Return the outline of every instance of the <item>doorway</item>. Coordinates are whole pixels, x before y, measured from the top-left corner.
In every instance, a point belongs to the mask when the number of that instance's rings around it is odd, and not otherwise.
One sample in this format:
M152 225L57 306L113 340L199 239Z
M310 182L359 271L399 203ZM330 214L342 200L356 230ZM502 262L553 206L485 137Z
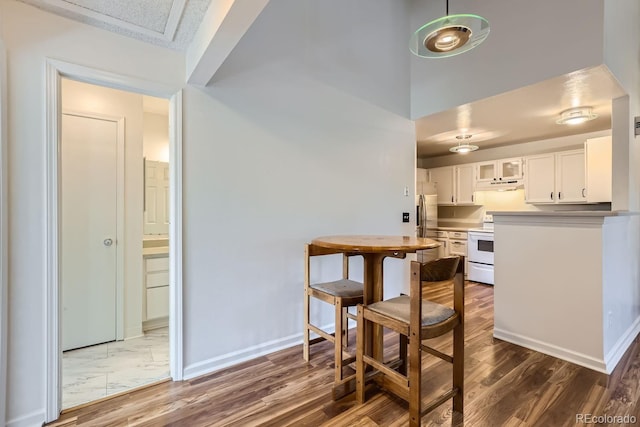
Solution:
M58 419L61 410L78 404L63 403L63 378L67 367L63 354L76 352L76 359L87 361L86 352L99 353L98 362L88 362L87 366L98 366L120 354L126 354L129 366L119 370L119 374L134 373L137 378L146 368L130 364L135 351L140 350L165 371L151 379L165 378L182 379L182 358L181 203L181 92L164 86L53 60L47 60L47 260L47 275L46 354L46 421ZM164 321L145 322L145 284L143 274L143 161L141 139L126 134L123 143L112 137L121 131L135 129L135 119L127 119L130 114L106 113L98 107L108 105L109 101L88 99L72 107L64 104L66 85L88 85L99 91L111 90L124 91L140 100L135 107L142 123L142 95L161 97L169 106L167 132L169 170L168 228L165 241L166 282L160 307L167 312ZM98 218L110 225L105 230L95 225L101 221L89 220L92 225L82 233L72 227L71 238L66 231L66 225L82 222L80 213L84 208L98 213ZM98 274L106 278L100 286L102 296L92 309L93 289L85 289L77 283L89 282L100 268L110 273ZM112 383L112 392L117 393L143 384L125 381L122 376ZM98 320L65 320L69 311L77 315L73 310L103 316ZM68 300L64 298L74 291L66 289L64 282L72 276L81 292ZM76 176L63 168L70 154L78 157ZM90 141L102 147L97 156L84 150ZM79 310L70 308L74 299L84 302L85 307ZM151 341L165 342L162 350L151 349ZM64 132L67 125L78 132L71 138ZM74 323L79 332L69 332L65 323ZM83 392L83 399L94 400L100 397ZM70 266L83 267L68 276ZM75 245L76 254L64 258L71 244L71 255ZM98 323L97 331L85 326ZM111 170L92 157L111 165ZM134 214L131 210L132 206L140 207ZM85 254L78 250L78 246L85 248Z

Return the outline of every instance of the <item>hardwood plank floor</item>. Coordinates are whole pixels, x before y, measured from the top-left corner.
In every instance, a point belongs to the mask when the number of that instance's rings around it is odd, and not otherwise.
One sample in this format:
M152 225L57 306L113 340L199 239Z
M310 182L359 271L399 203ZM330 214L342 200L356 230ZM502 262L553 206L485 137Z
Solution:
M52 426L318 426L394 427L408 425L407 403L372 387L368 392L368 401L363 405L356 405L353 394L335 402L331 397L333 376L331 344L324 342L311 347L312 360L307 364L302 357L302 347L298 346L252 360L212 374L183 382L166 382L64 413ZM637 338L613 374L609 377L579 366L493 338L493 287L470 282L466 289L465 417L452 412L450 400L423 418L423 426L572 426L578 424L576 414L640 417L640 346ZM452 366L426 354L423 380L426 400L442 392L449 385ZM444 287L432 289L432 299L448 303L452 297L451 289ZM387 333L385 337L385 352L391 356L397 351L397 337ZM452 339L448 336L432 340L430 345L448 352ZM355 335L349 343L355 343Z

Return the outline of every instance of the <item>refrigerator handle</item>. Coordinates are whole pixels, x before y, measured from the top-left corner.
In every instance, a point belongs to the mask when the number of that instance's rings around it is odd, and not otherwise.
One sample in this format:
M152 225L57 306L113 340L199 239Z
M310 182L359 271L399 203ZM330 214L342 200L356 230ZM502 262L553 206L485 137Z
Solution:
M420 227L420 207L418 204L416 207L416 222L417 220L416 226Z

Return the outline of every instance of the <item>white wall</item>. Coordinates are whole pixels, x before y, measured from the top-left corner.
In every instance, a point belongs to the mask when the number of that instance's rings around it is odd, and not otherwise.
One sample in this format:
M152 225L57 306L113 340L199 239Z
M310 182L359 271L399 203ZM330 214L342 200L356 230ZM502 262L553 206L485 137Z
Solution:
M513 1L495 0L472 1L449 0L449 13L469 13L481 15L488 20L491 28L489 36L482 44L470 51L450 58L430 59L411 57L411 118L417 118L538 82L573 71L603 63L602 47L603 43L603 0L541 0L535 1L517 0ZM411 0L411 33L424 24L445 14L444 2Z
M415 139L413 123L404 116L408 110L409 60L406 48L406 11L397 0L359 1L272 0L217 74L214 85L205 89L187 88L184 95L185 136L184 163L185 267L185 370L188 377L282 346L301 343L303 263L303 244L317 236L331 234L414 234L413 226L401 223L401 212L415 212L414 198L402 195L404 186L414 189ZM387 295L396 295L408 279L403 261L392 259L385 263L385 283ZM322 314L320 324L332 323L330 308Z
M494 336L505 340L604 372L606 368L604 361L602 312L603 272L603 218L591 217L580 218L550 217L533 215L527 217L519 216L509 217L495 216L495 279Z
M184 81L184 57L177 52L160 48L48 14L30 6L10 0L0 2L0 26L8 54L9 132L8 143L9 183L9 228L11 232L9 248L9 305L12 309L10 313L8 339L8 362L7 419L10 426L27 426L39 424L44 420L45 356L44 316L45 312L45 207L45 147L44 143L45 61L48 57L79 64L180 88Z
M67 110L84 113L92 113L125 118L125 218L124 231L125 241L120 250L124 250L124 292L125 305L124 310L124 339L142 335L142 249L141 242L143 237L142 224L143 201L142 188L143 177L142 160L143 118L142 95L109 88L92 85L67 79L62 79L62 105L63 111Z
M626 91L627 96L614 100L612 114L613 161L614 166L613 183L614 190L612 208L617 209L628 209L636 212L640 211L640 149L638 145L640 139L634 136L633 118L640 115L640 28L638 24L640 17L640 3L636 0L604 0L604 62ZM610 227L613 238L604 249L609 255L609 261L612 266L606 279L603 298L604 313L613 312L615 316L610 327L605 328L604 346L606 354L615 353L617 345L629 331L637 331L640 320L640 250L640 217L633 216L623 224ZM626 36L619 38L620 28L628 28ZM614 254L618 254L617 250L622 250L618 259L611 259ZM604 324L608 325L608 319L604 319Z
M156 113L144 112L143 135L143 156L148 160L169 162L169 120L167 115L157 114Z

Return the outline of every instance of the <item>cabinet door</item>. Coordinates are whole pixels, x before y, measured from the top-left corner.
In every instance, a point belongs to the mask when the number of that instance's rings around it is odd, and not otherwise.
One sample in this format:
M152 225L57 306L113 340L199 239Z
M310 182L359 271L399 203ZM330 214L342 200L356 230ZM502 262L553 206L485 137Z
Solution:
M489 182L493 181L497 178L496 169L496 162L493 161L489 162L482 162L476 164L476 178L478 182Z
M456 197L455 202L459 205L474 205L475 176L473 163L468 165L455 166L456 180L455 178L456 186Z
M585 143L586 183L587 203L611 202L612 198L612 140L611 136L588 139Z
M512 159L506 159L498 161L498 177L505 180L516 179L522 179L522 158L514 158Z
M556 179L557 203L575 203L586 202L585 171L585 163L584 150L576 150L574 151L562 152L556 154Z
M431 182L435 185L437 192L437 203L440 205L450 205L454 204L454 167L450 166L451 167L444 167L431 169L429 173Z
M530 156L526 158L525 185L525 201L528 203L555 203L555 154L548 154L546 155Z

